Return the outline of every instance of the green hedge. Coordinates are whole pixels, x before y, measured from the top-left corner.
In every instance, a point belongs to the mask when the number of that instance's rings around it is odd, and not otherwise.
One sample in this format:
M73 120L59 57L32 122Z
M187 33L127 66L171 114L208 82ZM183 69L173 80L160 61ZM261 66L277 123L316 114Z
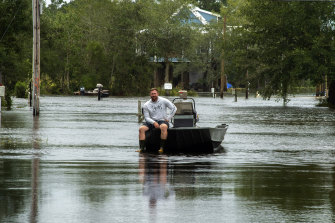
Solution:
M25 98L27 96L26 91L26 86L25 82L19 81L15 84L14 93L17 98Z

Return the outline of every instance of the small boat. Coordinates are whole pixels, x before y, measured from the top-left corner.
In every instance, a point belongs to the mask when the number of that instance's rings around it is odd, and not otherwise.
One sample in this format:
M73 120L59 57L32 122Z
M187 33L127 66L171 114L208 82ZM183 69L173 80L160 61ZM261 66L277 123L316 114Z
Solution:
M85 95L90 96L98 96L99 92L99 88L95 88L93 91L89 91L85 92L84 96ZM108 97L109 95L109 90L104 90L100 89L100 96L103 97Z
M91 96L98 96L100 92L100 97L109 97L109 90L105 90L101 88L103 88L103 85L101 84L97 84L96 88L93 90L86 91L84 87L81 87L79 91L74 92L74 95Z
M164 151L167 153L211 153L216 152L222 149L221 143L223 142L228 126L227 124L220 124L215 127L199 127L196 125L198 118L195 106L195 102L193 98L187 98L187 92L183 91L184 92L179 92L181 97L173 99L173 102L177 108L177 111L172 121L173 126L168 129L168 136ZM157 152L160 146L160 129L155 129L146 132L146 151L151 152Z

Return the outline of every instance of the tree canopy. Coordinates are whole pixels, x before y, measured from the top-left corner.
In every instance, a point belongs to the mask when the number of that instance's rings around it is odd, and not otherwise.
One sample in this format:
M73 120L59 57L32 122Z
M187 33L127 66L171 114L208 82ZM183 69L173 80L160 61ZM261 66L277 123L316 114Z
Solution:
M181 75L192 70L203 73L204 77L199 81L207 88L220 80L221 59L225 61L225 71L229 81L238 87L248 87L260 91L266 99L274 95L280 95L287 103L287 96L295 87L307 82L315 85L334 80L334 37L335 5L328 1L313 1L303 2L299 1L247 0L206 1L198 0L138 0L108 1L74 0L68 3L58 0L53 0L50 5L45 6L41 18L41 83L42 93L57 94L71 93L83 86L89 89L94 88L97 83L101 83L115 95L143 95L152 86L154 71L162 64L153 62L158 58L164 62L165 81L171 81L169 75L169 66L173 66L175 75ZM2 0L0 4L0 70L4 84L11 93L18 82L28 85L31 77L32 32L31 1L25 0ZM190 4L221 15L217 23L199 27L188 22ZM226 33L223 39L224 19L226 18ZM171 58L177 59L181 62L171 65Z
M293 88L308 80L315 85L324 82L325 78L332 79L334 75L333 72L334 39L334 19L335 5L330 2L317 2L283 1L261 0L257 1L247 0L242 1L227 1L227 7L222 10L222 15L227 17L227 23L231 30L228 35L224 48L227 53L226 58L228 60L227 69L228 74L235 84L251 82L253 89L260 89L266 99L274 95L280 95L287 103L287 95L294 92Z
M28 79L31 75L32 41L32 36L31 1L27 0L18 0L16 1L1 1L0 6L0 12L1 16L0 19L0 76L2 76L2 84L6 86L6 97L7 105L10 106L11 102L10 96L13 91L17 81Z

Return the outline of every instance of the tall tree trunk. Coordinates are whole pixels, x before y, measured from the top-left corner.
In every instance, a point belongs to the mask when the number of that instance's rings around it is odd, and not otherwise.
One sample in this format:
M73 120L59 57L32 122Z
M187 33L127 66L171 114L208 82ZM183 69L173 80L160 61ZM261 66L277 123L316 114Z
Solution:
M332 80L329 86L329 93L328 102L330 105L331 106L335 106L335 80Z
M112 87L113 79L114 71L115 67L115 63L117 54L116 53L113 57L112 62L111 72L110 77L110 82L109 80L110 87Z
M222 52L221 69L221 76L220 97L223 98L223 94L224 90L226 93L227 89L227 82L226 80L227 78L224 72L224 48L223 46ZM224 16L223 31L223 43L225 43L226 24L226 15Z
M70 91L69 84L70 86L69 81L69 53L67 53L66 60L65 72L64 81L65 91L68 92Z
M286 106L287 104L290 100L288 98L288 84L285 80L283 83L282 81L282 94L283 102L283 106Z
M247 68L246 75L246 81L247 79L246 84L246 99L248 99L249 95L249 81L248 74L248 70Z

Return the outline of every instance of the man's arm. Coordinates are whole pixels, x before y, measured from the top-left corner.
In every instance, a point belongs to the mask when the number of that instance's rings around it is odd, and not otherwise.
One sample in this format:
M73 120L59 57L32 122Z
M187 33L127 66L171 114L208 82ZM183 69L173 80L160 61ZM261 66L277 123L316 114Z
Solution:
M146 108L148 107L144 105L143 108L143 114L146 121L147 122L151 124L153 124L155 121L152 119L151 119L148 108Z
M177 110L176 106L171 102L168 100L166 100L167 106L170 110L170 114L167 116L167 120L170 121L171 119L175 114Z

